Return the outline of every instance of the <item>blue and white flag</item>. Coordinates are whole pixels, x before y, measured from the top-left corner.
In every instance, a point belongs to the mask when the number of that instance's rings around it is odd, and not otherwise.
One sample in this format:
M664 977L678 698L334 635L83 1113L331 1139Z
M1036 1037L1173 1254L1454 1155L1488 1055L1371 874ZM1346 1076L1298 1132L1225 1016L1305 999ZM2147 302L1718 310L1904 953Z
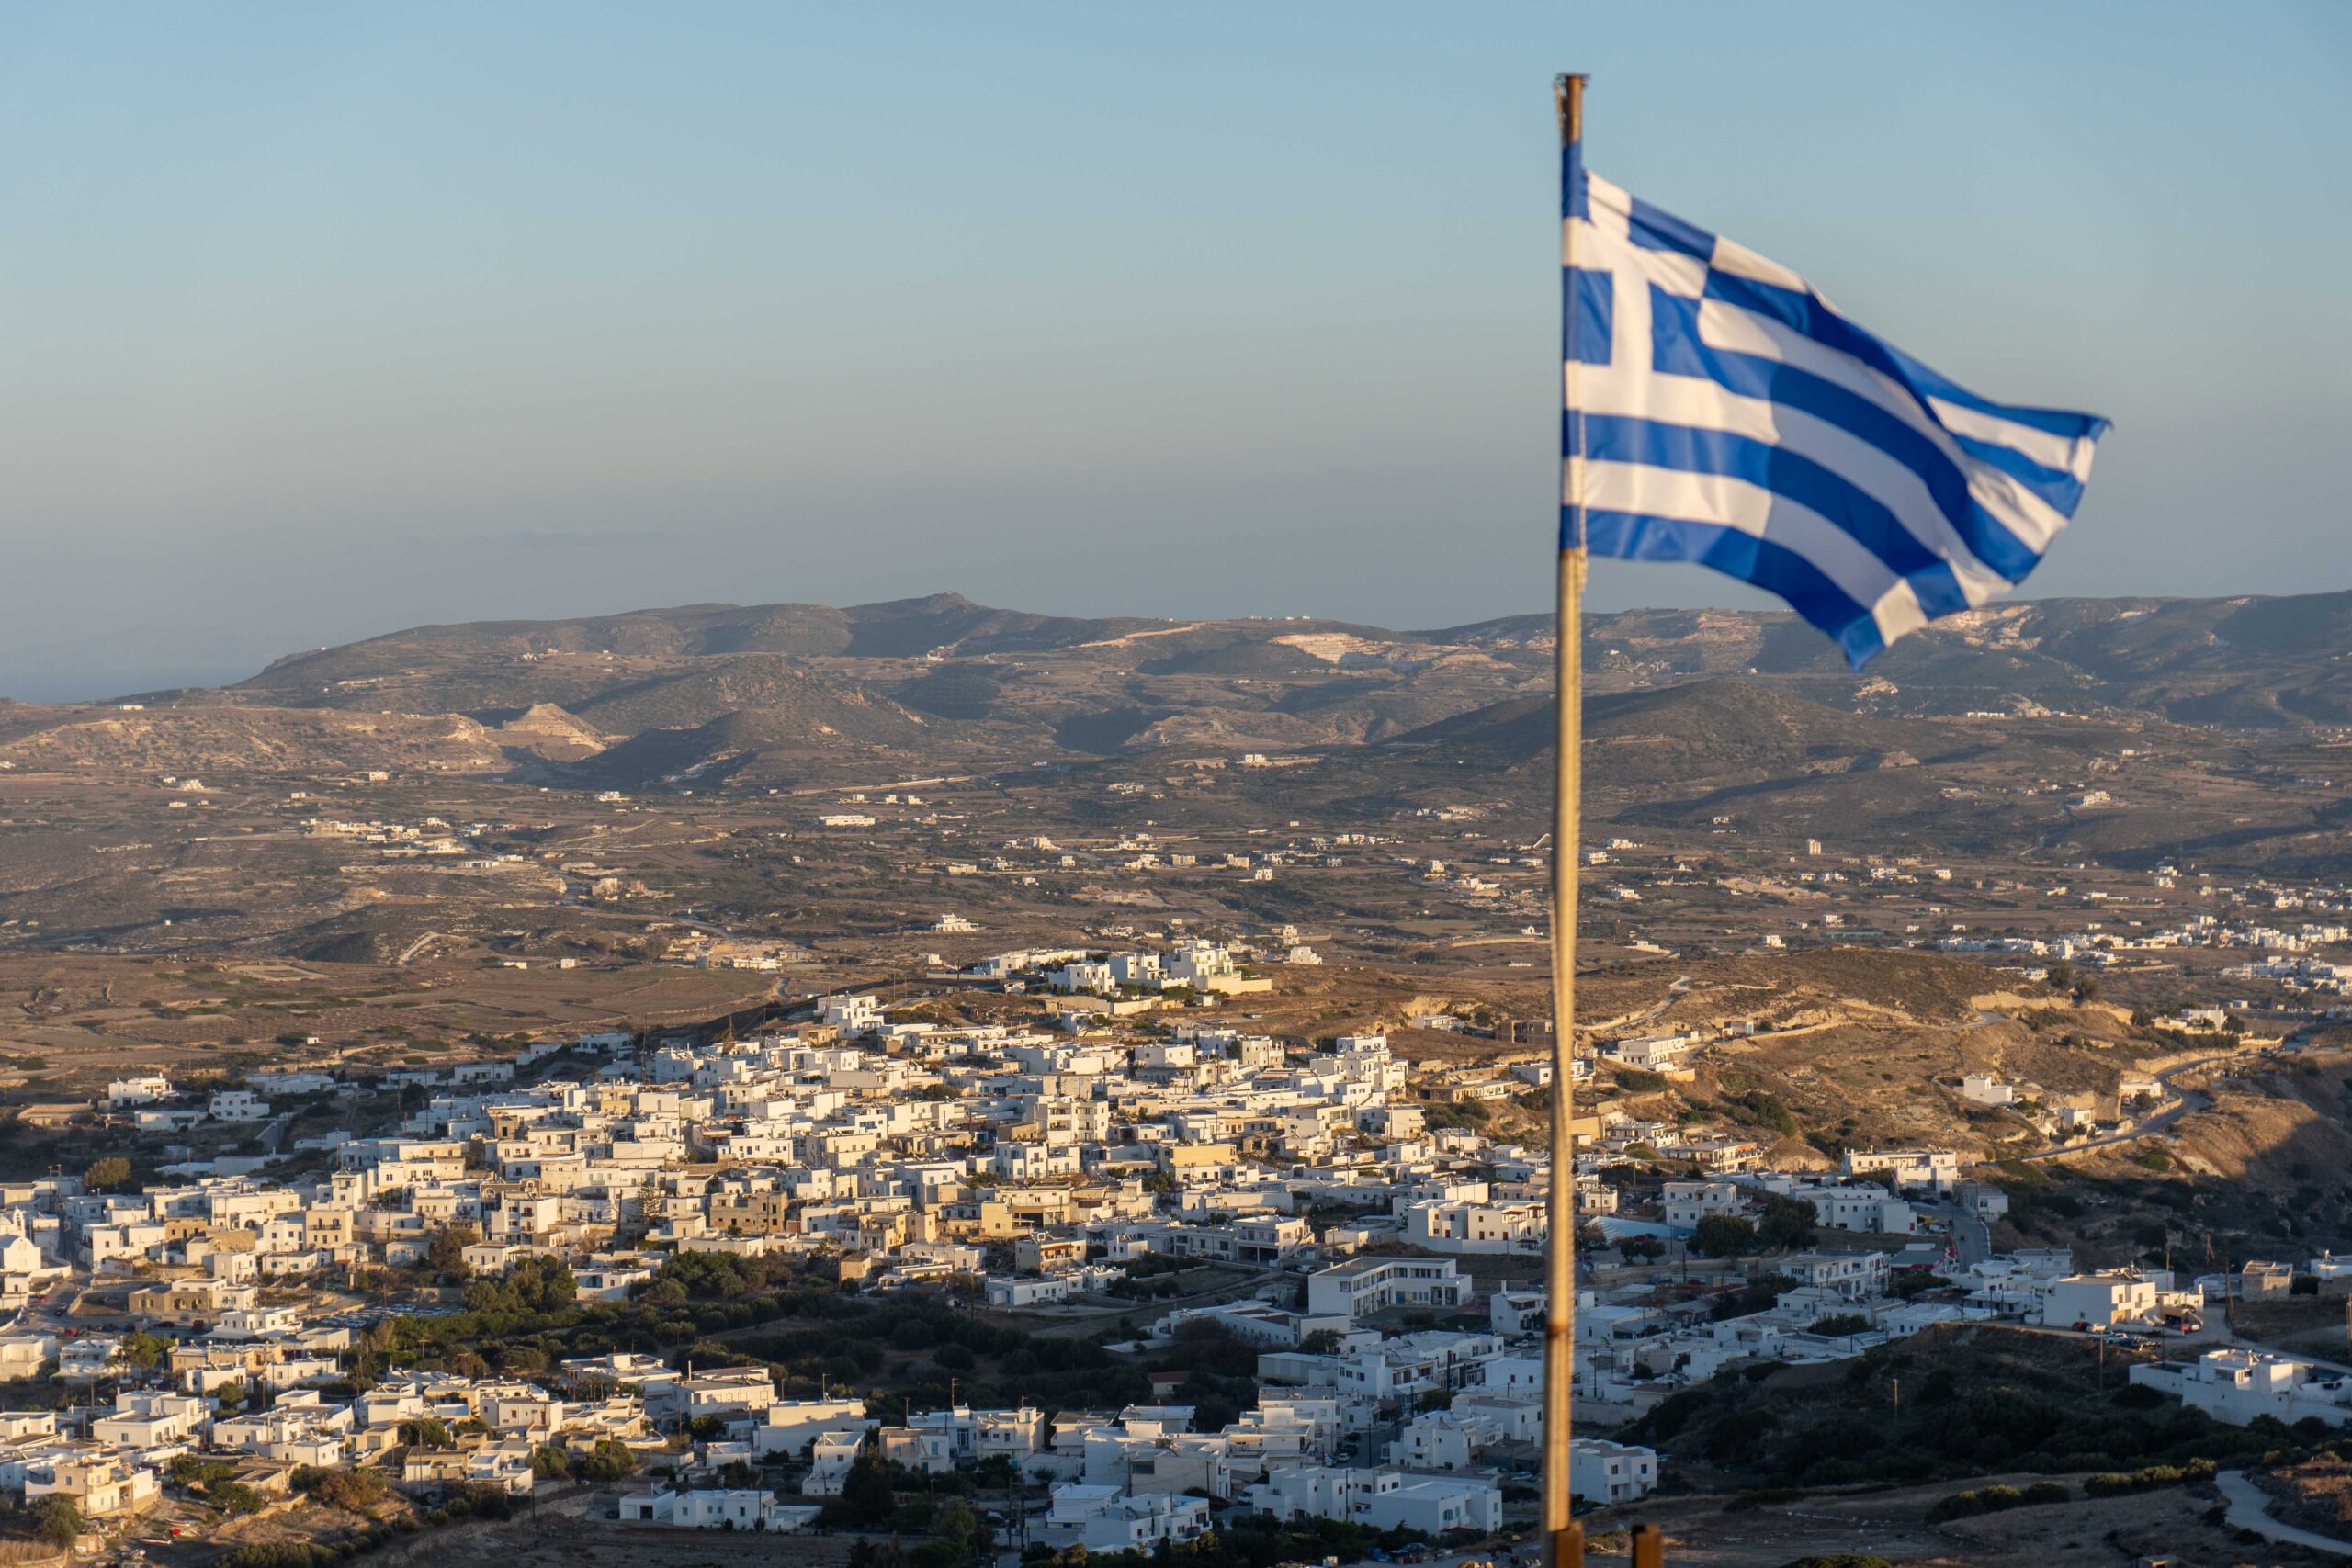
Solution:
M1927 621L1980 605L2025 580L2079 505L2103 418L1996 403L1962 389L1844 317L1795 273L1589 176L1573 145L1565 164L1565 396L1562 545L1606 557L1699 562L1776 593L1841 646L1853 668Z

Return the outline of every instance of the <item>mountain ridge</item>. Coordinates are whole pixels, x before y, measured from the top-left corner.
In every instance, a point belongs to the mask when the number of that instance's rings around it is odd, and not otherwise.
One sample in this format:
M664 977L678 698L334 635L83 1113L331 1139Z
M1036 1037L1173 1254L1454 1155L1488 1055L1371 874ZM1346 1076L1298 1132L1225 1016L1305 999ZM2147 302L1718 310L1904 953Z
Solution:
M1057 615L993 606L945 592L856 604L701 603L582 617L429 625L282 658L233 685L150 694L111 705L9 705L0 733L27 758L167 756L175 735L209 758L294 756L330 735L343 756L358 732L289 716L319 713L464 719L466 767L506 757L552 781L642 788L684 778L807 781L856 764L960 767L1118 755L1385 749L1401 759L1433 746L1509 773L1549 749L1553 624L1538 613L1408 631L1324 618L1165 619ZM1853 675L1824 639L1785 612L1638 608L1584 618L1588 737L1596 771L1674 779L1760 769L1864 768L1940 743L1917 724L1973 715L2108 716L2239 732L2331 735L2352 720L2352 592L2280 597L2053 599L1993 605L1935 624ZM144 719L135 748L92 716L108 706L168 714L235 709L243 720Z

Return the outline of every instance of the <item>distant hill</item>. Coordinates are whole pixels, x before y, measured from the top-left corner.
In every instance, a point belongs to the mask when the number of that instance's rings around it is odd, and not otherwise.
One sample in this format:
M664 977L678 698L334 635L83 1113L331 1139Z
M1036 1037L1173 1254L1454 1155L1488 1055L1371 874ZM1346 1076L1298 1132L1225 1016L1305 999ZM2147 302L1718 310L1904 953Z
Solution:
M707 604L564 620L431 626L288 657L233 687L148 694L141 727L101 719L105 708L0 705L0 742L60 760L215 759L355 755L356 731L294 713L368 715L384 744L425 747L442 766L529 768L536 782L643 785L688 775L743 784L893 770L1001 765L1157 752L1344 754L1361 747L1409 771L1432 762L1524 771L1549 749L1553 624L1541 613L1408 632L1339 621L1055 616L983 605L951 592L857 605ZM1590 616L1584 625L1589 772L1597 784L1870 772L1955 742L1926 719L2052 715L2326 738L2352 717L2352 592L2288 597L2028 601L1956 616L1899 644L1857 678L1819 636L1786 614L1648 609ZM2047 730L2033 744L2065 748L2064 730Z
M212 705L125 711L114 705L52 709L51 724L0 738L0 761L26 770L96 765L198 776L208 773L330 772L373 769L477 773L503 772L520 760L503 736L465 716L347 713Z
M1058 648L1161 625L1140 620L1080 620L992 609L951 593L849 607L791 604L745 607L728 604L701 604L568 620L428 626L279 660L234 689L279 693L333 706L338 689L476 663L571 655L675 661L750 654L908 658L962 645L974 653Z
M1587 700L1583 722L1589 775L1606 780L1673 782L1759 770L1842 764L1838 771L1877 764L1890 754L1906 758L1905 744L1929 748L1940 743L1932 731L1909 722L1837 710L1783 693L1753 677L1714 677L1667 688L1595 695ZM1508 767L1551 755L1556 723L1555 704L1548 695L1509 700L1409 731L1386 744L1396 749L1430 748Z

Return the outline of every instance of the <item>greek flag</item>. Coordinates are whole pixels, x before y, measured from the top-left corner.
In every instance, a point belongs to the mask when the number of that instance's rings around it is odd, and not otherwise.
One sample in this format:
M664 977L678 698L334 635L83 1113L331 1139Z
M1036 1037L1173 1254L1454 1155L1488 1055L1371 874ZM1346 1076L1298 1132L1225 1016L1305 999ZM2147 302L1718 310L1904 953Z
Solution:
M2026 579L2078 507L2105 419L2003 404L1966 390L1845 318L1798 276L1745 248L1667 214L1584 170L1577 146L1566 158L1563 546L1616 558L1699 562L1776 593L1840 645L1854 668L1927 621L1980 605Z

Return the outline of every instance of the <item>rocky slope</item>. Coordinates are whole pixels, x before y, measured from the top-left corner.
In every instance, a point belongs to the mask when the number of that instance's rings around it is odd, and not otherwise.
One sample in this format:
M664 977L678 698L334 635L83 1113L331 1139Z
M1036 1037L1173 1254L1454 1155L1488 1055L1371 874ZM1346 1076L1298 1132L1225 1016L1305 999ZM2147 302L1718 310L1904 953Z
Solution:
M1407 632L1332 621L1080 619L1000 609L946 594L854 606L704 604L571 620L429 626L288 657L234 687L149 694L143 710L0 705L0 747L24 765L119 764L175 770L363 765L365 757L472 770L530 766L553 781L639 788L690 777L757 784L1160 751L1368 753L1409 774L1416 757L1509 773L1539 766L1548 742L1552 625L1541 615ZM1922 722L1984 715L2095 721L2098 745L2136 727L2324 745L2352 716L2352 592L2288 598L2032 601L1957 617L1901 644L1856 678L1813 632L1783 614L1644 610L1588 618L1589 767L1596 784L1830 778L1900 770L2017 736ZM2065 733L2043 726L2035 744L2065 747Z

